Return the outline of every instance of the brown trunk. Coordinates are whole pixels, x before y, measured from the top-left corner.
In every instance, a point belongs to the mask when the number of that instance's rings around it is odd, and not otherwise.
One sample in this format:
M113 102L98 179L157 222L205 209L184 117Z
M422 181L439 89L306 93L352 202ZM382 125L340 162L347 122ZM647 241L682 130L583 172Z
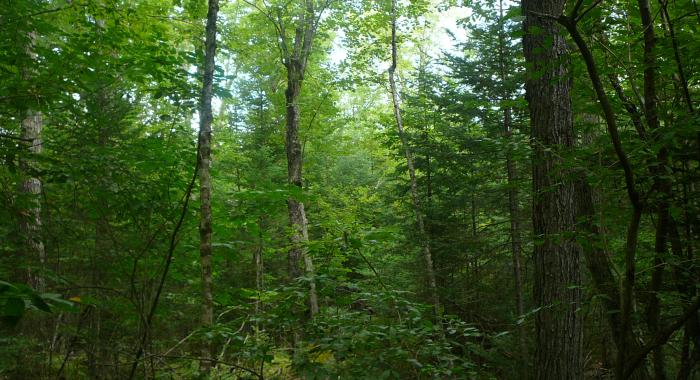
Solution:
M566 61L568 52L565 40L561 35L556 20L541 15L560 15L566 2L562 0L523 0L522 5L525 17L523 45L528 71L526 86L526 96L529 104L533 149L533 225L536 242L534 250L535 264L535 281L534 294L538 310L535 320L537 349L535 358L536 378L545 380L556 379L583 379L582 344L582 318L576 313L581 304L579 248L572 236L575 230L575 206L574 183L566 177L560 153L574 146L573 121L570 91L571 83Z
M656 228L654 265L650 285L650 298L647 308L647 322L652 335L657 335L660 328L660 301L658 295L662 285L664 261L666 250L667 228L669 220L669 204L671 193L671 185L666 176L666 167L668 159L668 154L665 147L661 147L657 155L658 164L650 169L655 177L654 182L658 189L661 197L657 206L657 224ZM658 115L656 89L656 56L654 51L656 42L654 23L649 0L638 0L644 38L644 112L650 131L658 139L660 124ZM654 371L656 380L662 380L666 379L664 361L663 346L659 345L653 352Z
M600 240L603 233L595 221L595 206L593 198L593 192L586 180L582 178L576 184L577 215L579 235L584 242L582 249L585 262L597 291L603 295L602 300L604 310L615 346L613 351L617 352L620 347L624 347L631 352L639 352L642 346L630 324L622 324L620 296L617 280L613 272L613 267L608 254L604 249L600 248ZM633 379L642 380L650 378L646 367L642 366L631 375ZM623 343L623 339L628 339L628 343Z
M515 306L516 312L519 318L525 314L524 300L522 282L521 253L522 249L521 242L521 236L519 216L518 195L517 185L515 180L516 176L516 170L514 161L510 149L507 154L506 162L508 189L509 209L511 244L515 294ZM526 339L526 334L524 325L521 322L518 326L518 337L522 372L521 376L525 377L528 359L528 353ZM504 129L509 137L511 132L510 119L510 108L504 108Z
M525 311L522 282L521 253L522 249L520 228L518 190L516 182L516 166L513 158L512 150L509 143L506 153L506 164L508 191L511 247L512 252L515 300L515 309L518 319L522 317ZM506 64L505 48L506 46L504 25L505 21L504 17L503 0L499 0L499 60L501 83L503 88L502 103L509 102L511 97L507 84L508 68ZM517 327L520 359L520 375L522 379L527 379L527 365L529 357L527 347L525 326L520 322ZM511 139L513 131L512 124L512 111L509 105L503 103L503 124L504 134L507 139Z
M618 131L614 114L600 77L591 52L577 28L577 7L571 16L561 16L557 19L568 30L579 49L585 63L598 100L604 114L608 132L618 159L623 169L627 193L633 208L632 218L627 233L625 249L625 275L621 295L621 311L620 320L617 328L613 327L613 333L623 334L617 338L618 352L616 366L616 377L621 380L626 373L639 372L640 376L644 376L643 371L638 371L634 368L625 368L629 350L637 345L637 341L632 332L632 311L633 295L636 271L636 251L642 212L644 207L636 188L635 178L632 166L623 148ZM592 255L590 264L605 265L597 255ZM598 273L593 275L602 281L606 281L604 273ZM605 282L600 282L597 286L606 287ZM611 319L611 325L616 323Z
M675 266L673 272L674 281L679 292L687 302L693 299L696 293L696 287L694 279L692 266L687 269L687 264L693 261L692 250L689 244L687 254L684 254L681 239L678 230L676 222L671 219L669 227L669 238L673 254L680 264ZM685 325L685 330L682 350L680 367L676 379L681 380L689 379L693 367L700 359L700 319L697 312L692 314ZM691 342L695 348L691 355Z
M212 265L212 218L211 205L212 187L210 170L211 166L211 140L213 116L212 111L212 103L216 48L217 18L219 7L218 0L209 0L206 26L205 49L202 86L200 105L200 128L198 138L199 149L198 153L200 188L200 221L199 225L200 241L200 256L202 287L202 301L201 323L204 328L209 328L213 323ZM213 354L213 348L211 342L205 342L202 348L202 358L205 358L200 363L200 369L205 372L210 371Z
M400 107L400 102L395 77L395 73L397 68L398 50L396 35L396 25L397 21L396 0L392 0L392 24L391 39L392 63L389 70L389 79L393 105L394 114L397 126L398 133L406 159L410 180L410 191L417 223L420 242L425 263L428 285L436 321L440 322L442 314L437 287L432 255L428 238L425 226L423 213L420 202L412 153L405 134Z

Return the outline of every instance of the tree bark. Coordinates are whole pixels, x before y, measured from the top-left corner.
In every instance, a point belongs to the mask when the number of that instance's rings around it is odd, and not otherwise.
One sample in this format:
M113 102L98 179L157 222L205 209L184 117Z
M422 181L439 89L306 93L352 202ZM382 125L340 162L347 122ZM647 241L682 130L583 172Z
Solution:
M393 109L399 137L403 148L407 164L410 180L410 191L418 228L419 237L426 270L430 295L434 310L434 314L436 322L440 323L442 314L439 295L437 289L436 278L431 250L425 226L424 219L419 196L416 176L412 153L405 134L400 105L400 101L395 78L395 74L397 67L398 56L397 35L397 19L396 0L392 0L391 51L392 49L392 63L389 69L389 81L393 105Z
M22 158L19 165L24 177L19 187L20 197L23 202L19 228L24 240L23 252L26 262L30 264L27 270L27 279L30 286L39 291L44 291L45 283L42 275L32 270L32 263L38 260L39 265L43 265L45 261L45 250L41 233L42 227L40 195L42 191L42 183L40 179L34 176L35 164L34 156L41 154L42 150L42 143L41 134L43 126L42 112L29 109L21 123L21 132L22 144L26 151L22 154L28 156Z
M41 267L46 262L45 250L41 234L42 228L40 195L42 191L42 182L35 174L36 166L35 157L41 154L43 149L41 134L43 127L43 116L41 112L35 109L30 105L24 112L21 128L20 145L23 149L20 156L19 167L23 177L18 189L22 203L19 221L19 229L23 239L20 258L21 256L28 265L26 276L27 283L38 291L44 291L45 283L43 276L32 270L32 263L38 262ZM32 63L36 60L36 54L34 48L36 33L31 31L28 36L28 44L25 48L25 52ZM23 80L31 81L34 73L33 68L26 68L22 73Z
M212 187L210 170L211 166L211 141L213 114L212 109L212 100L216 50L217 16L219 8L218 0L209 0L206 26L205 49L202 86L200 105L200 128L198 138L198 153L200 188L200 221L199 225L200 243L200 257L202 288L202 301L201 321L202 327L207 328L213 324L212 264L212 214L211 205ZM202 356L205 360L200 360L200 368L203 372L207 372L211 369L213 353L213 348L210 342L204 342L202 349Z
M565 0L523 0L522 5L525 16L523 46L527 65L526 96L529 103L533 150L533 225L535 237L535 281L534 294L538 309L535 320L537 348L535 358L536 378L544 380L555 379L583 379L582 344L582 319L577 313L581 301L579 248L572 236L575 230L575 207L574 184L567 176L559 153L574 146L573 119L570 91L571 83L566 61L568 53L566 43L554 19L542 15L560 15L564 8Z
M302 172L303 158L299 135L299 108L298 103L303 77L298 64L293 61L288 67L288 86L286 92L286 137L285 141L288 167L288 183L299 188L303 189ZM290 196L287 202L288 206L289 221L293 230L291 238L292 247L288 253L290 277L294 279L301 277L300 261L303 260L305 273L312 277L314 273L313 262L307 251L308 235L308 223L303 202ZM315 282L312 278L309 284L309 305L311 318L319 311Z
M280 46L283 63L287 71L287 88L285 92L286 106L286 134L285 145L288 169L288 184L303 189L302 169L303 165L303 155L299 135L300 114L298 101L300 95L308 60L316 33L321 14L325 9L327 2L317 13L314 0L304 0L305 9L298 15L292 49L288 47L285 25L279 12L275 26L279 34ZM291 242L292 246L288 253L288 267L290 278L295 279L301 277L300 261L304 261L304 272L309 279L309 311L312 318L319 312L319 307L315 281L313 277L315 272L312 259L308 253L307 245L308 241L308 223L303 202L290 196L287 201L289 220L292 231Z

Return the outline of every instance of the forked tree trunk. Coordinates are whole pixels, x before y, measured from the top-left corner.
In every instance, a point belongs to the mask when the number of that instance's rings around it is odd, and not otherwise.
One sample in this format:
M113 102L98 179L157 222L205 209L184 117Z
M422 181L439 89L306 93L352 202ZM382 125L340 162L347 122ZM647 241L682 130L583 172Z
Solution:
M535 238L535 280L534 295L538 311L535 318L537 348L535 358L536 378L541 380L562 379L578 380L583 378L582 347L582 317L576 313L581 304L579 248L573 236L575 229L575 207L574 184L567 176L561 154L574 146L573 119L570 91L571 85L567 63L568 48L555 20L541 15L562 15L565 0L523 0L522 5L525 16L523 46L527 66L526 95L529 104L533 151L533 226Z
M389 69L389 81L398 133L406 159L410 180L410 191L417 223L420 242L426 270L431 301L433 305L435 318L438 323L441 321L442 314L439 296L437 289L436 278L431 250L429 241L425 226L424 219L419 196L416 176L412 153L405 134L400 106L400 101L395 78L395 73L397 68L398 56L398 50L396 34L397 25L397 19L396 0L392 0L392 22L391 39L392 63Z
M303 69L297 60L292 59L287 66L288 74L288 86L285 93L286 99L286 151L288 163L288 183L301 189L303 187L302 172L303 157L299 135L299 107L298 103L303 77ZM308 253L308 223L303 202L290 196L288 200L288 211L290 223L293 230L291 238L292 247L288 254L290 278L301 278L300 260L304 261L304 271L307 276L313 277L314 271L313 262ZM316 315L319 311L315 282L312 278L309 284L309 301L310 317Z
M200 256L202 287L202 301L201 324L205 329L213 324L212 264L212 222L211 201L212 187L210 170L211 164L211 139L213 114L212 113L213 76L215 67L217 16L219 7L218 0L209 0L206 26L205 49L202 88L200 103L200 128L198 138L199 149L198 153L200 188L200 221L199 225L200 241ZM199 368L206 373L210 370L212 362L213 348L210 342L205 342L202 348L202 360Z
M300 113L298 104L308 60L321 16L330 1L323 2L321 9L316 9L315 0L304 0L304 9L296 17L296 25L291 49L288 45L286 27L279 10L275 24L278 34L283 63L287 71L287 88L285 92L286 108L286 134L285 145L288 168L288 184L303 189L302 169L303 165L303 154L299 136ZM309 279L309 312L312 319L319 311L318 300L315 281L313 277L315 272L312 259L308 252L308 223L303 202L290 196L287 201L289 220L292 231L291 241L292 245L288 253L288 269L291 280L301 277L300 261L304 261L304 272Z

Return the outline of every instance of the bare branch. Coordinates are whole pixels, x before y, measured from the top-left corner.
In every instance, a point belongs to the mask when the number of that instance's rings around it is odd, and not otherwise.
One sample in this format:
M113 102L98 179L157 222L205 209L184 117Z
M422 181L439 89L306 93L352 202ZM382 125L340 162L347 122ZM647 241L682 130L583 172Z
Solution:
M586 14L590 12L592 10L603 1L601 0L596 0L578 16L575 17L575 21L577 22L584 18Z

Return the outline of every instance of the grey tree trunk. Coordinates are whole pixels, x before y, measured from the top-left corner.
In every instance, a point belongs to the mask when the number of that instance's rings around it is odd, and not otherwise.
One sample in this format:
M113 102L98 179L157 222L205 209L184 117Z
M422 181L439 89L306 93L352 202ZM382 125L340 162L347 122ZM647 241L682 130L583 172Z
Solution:
M418 190L414 164L411 150L405 135L400 106L400 100L396 84L395 73L397 68L398 54L398 49L396 35L396 25L397 21L396 0L392 0L392 24L391 39L392 63L389 69L389 81L393 104L394 115L396 120L397 128L407 163L408 170L410 178L410 191L417 223L420 242L428 281L428 285L436 321L440 322L442 314L439 296L437 289L436 278L430 245L424 222L423 212L421 206Z
M288 68L288 87L285 93L287 102L286 135L286 151L288 163L288 183L301 188L303 187L302 172L303 159L301 145L299 137L299 111L298 100L301 88L303 74L294 62ZM301 278L300 259L304 262L304 270L307 275L313 276L314 272L313 262L307 251L308 235L308 223L303 202L290 197L288 201L288 210L289 218L293 231L291 238L292 247L288 254L290 278ZM310 313L312 317L318 313L319 309L316 291L315 281L311 280L309 286L309 301Z
M23 205L20 215L19 229L23 238L22 255L26 263L30 263L26 275L28 284L39 291L43 291L45 287L45 282L42 276L33 271L31 263L38 262L40 266L44 265L46 259L43 241L41 234L42 228L40 195L42 191L42 181L33 175L36 168L35 157L42 153L43 148L41 135L43 126L43 117L41 112L34 109L30 106L25 112L21 125L21 144L23 151L20 157L19 167L24 177L19 186L19 192ZM36 54L34 50L34 42L37 35L33 32L29 32L29 42L24 51L31 60L36 60ZM24 80L31 81L33 76L33 68L26 68L22 74Z
M212 222L211 201L212 187L210 170L211 164L211 140L213 115L212 110L213 79L215 66L217 22L217 16L219 8L218 0L209 0L206 26L205 49L202 88L200 104L200 128L198 138L198 166L200 185L200 221L199 225L200 241L200 257L203 299L201 317L201 325L206 328L213 324L212 264ZM200 369L205 372L209 371L212 363L213 349L211 343L207 342L202 346L202 360L200 364Z
M523 44L527 68L526 95L529 105L533 152L533 226L535 238L535 278L534 295L538 311L535 318L537 348L535 358L536 378L544 380L559 379L583 379L582 344L582 317L576 313L581 304L580 275L580 250L574 238L576 209L575 205L574 184L567 176L560 154L574 146L573 119L570 91L571 85L567 63L568 48L555 20L542 15L562 15L565 0L523 0L522 6L525 17Z
M299 136L300 111L298 102L303 82L308 60L321 16L328 5L329 1L322 2L321 9L316 9L315 0L304 0L304 9L296 18L296 25L291 49L288 45L286 27L281 15L279 12L274 26L278 32L283 63L287 71L287 88L285 92L286 106L286 134L285 145L288 167L288 183L301 189L303 188L302 170L303 164L303 154ZM312 318L319 312L318 300L315 281L313 277L315 272L312 259L308 252L308 223L303 202L290 196L287 201L289 220L292 231L291 242L292 246L288 253L288 269L290 278L295 279L301 277L300 261L304 261L304 273L311 279L309 285L309 311Z

